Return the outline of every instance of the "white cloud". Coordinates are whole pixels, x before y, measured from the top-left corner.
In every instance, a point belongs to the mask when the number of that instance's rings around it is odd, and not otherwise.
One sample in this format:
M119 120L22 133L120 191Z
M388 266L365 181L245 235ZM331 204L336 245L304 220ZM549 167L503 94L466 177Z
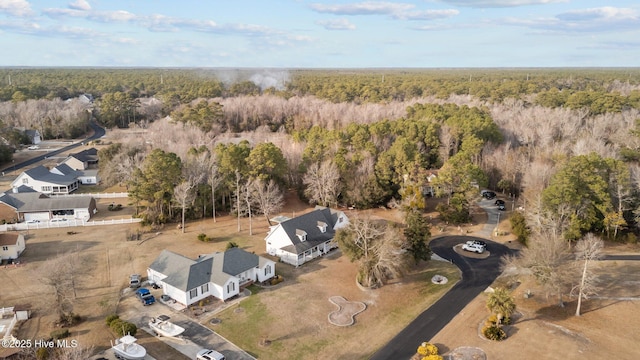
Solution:
M416 7L412 4L386 2L368 1L359 3L339 5L331 5L315 3L310 5L311 9L317 12L324 13L329 13L339 15L392 15L401 12L410 10Z
M347 19L334 19L330 20L325 20L317 21L316 24L317 24L324 27L325 29L330 30L355 30L356 26L348 21Z
M638 11L628 8L601 7L599 8L591 8L578 10L574 10L558 15L557 18L569 21L584 21L603 20L607 21L626 20L639 20Z
M71 17L84 18L91 20L105 23L114 22L127 22L135 20L138 18L136 15L126 11L121 10L113 11L95 11L89 10L89 11L74 9L69 9L49 8L42 10L44 14L50 17L55 18Z
M513 18L502 19L504 24L509 25L526 27L537 30L543 33L573 33L596 32L609 32L629 30L636 30L640 28L640 14L637 10L626 8L601 7L599 8L594 8L574 10L559 14L553 17L529 19Z
M489 8L512 7L532 5L536 5L556 3L564 3L569 1L567 0L439 0L441 1L450 4L463 7L482 8Z
M76 1L69 4L69 8L71 9L87 11L92 9L89 3L85 0L76 0Z
M445 9L443 10L430 10L407 12L400 13L392 15L394 18L406 20L433 20L438 19L447 18L458 15L460 11L453 9Z
M328 13L336 15L356 16L361 15L385 15L398 20L431 20L451 17L459 14L459 11L454 9L434 10L416 10L414 4L371 1L357 3L338 5L331 5L315 3L310 5L311 9L320 13Z
M20 16L18 17L28 16L32 14L31 5L25 0L0 0L0 13L7 13L14 16Z

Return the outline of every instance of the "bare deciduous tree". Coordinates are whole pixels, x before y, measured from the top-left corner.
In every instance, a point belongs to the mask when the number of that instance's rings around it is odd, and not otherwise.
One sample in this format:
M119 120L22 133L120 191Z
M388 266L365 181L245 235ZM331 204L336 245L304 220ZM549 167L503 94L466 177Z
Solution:
M556 226L552 226L545 229L538 229L538 231L530 240L530 246L522 250L521 259L523 266L531 270L538 282L544 286L548 293L555 293L558 298L558 305L564 307L563 295L568 289L571 273L568 267L571 255L569 246L566 240L564 240L560 232L556 232Z
M185 215L186 207L192 204L195 198L195 194L193 193L193 189L195 185L188 181L184 181L174 187L174 199L180 206L182 211L181 218L181 227L182 233L185 233Z
M215 155L211 154L207 159L206 163L208 167L208 182L211 187L212 195L212 207L213 219L216 223L216 217L215 194L217 189L222 183L224 179L219 172L219 166Z
M269 216L281 210L284 204L284 195L273 179L268 182L258 179L253 179L248 185L251 196L254 200L259 210L265 217L270 226L271 224Z
M602 256L602 250L604 245L603 241L592 233L588 233L581 239L577 243L575 247L576 260L583 262L579 268L581 273L579 283L573 287L572 294L576 292L578 293L578 298L575 316L581 316L581 307L583 299L587 300L591 296L596 294L598 289L597 284L597 278L589 268L590 262L597 260Z
M43 263L38 270L41 282L53 289L54 301L48 302L58 316L60 322L67 322L73 313L74 305L76 299L74 278L78 269L78 259L74 254L68 253L48 260Z
M311 202L324 206L335 206L339 192L340 184L340 175L337 167L332 161L328 160L319 164L315 163L310 165L303 179L303 182L306 186L305 195L308 196Z

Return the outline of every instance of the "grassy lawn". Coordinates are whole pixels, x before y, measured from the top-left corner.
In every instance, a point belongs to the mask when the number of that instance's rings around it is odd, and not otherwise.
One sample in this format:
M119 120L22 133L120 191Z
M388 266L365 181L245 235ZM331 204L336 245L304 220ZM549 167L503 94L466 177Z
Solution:
M356 267L348 261L339 264L327 263L323 259L315 264L306 264L317 267L312 271L302 273L297 269L280 264L278 272L286 278L282 286L259 291L217 315L221 323L208 326L259 359L297 359L320 358L365 359L385 344L420 313L438 299L460 279L458 269L445 262L431 261L423 265L416 272L397 282L376 290L353 290L355 283L352 272L345 271L344 267L351 268ZM327 300L330 295L344 295L350 301L363 301L368 309L356 316L356 324L348 327L340 327L329 324L327 315L336 308ZM430 279L437 274L443 275L450 280L446 285L434 285ZM336 278L341 273L347 273L346 277ZM333 279L328 282L323 279Z

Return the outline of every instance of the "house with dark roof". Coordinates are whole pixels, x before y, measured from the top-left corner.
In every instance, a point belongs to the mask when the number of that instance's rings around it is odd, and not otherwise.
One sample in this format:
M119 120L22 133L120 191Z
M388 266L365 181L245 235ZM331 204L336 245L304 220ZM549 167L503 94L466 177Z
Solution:
M23 235L19 233L0 233L0 260L17 259L20 255L25 249L25 240Z
M49 170L46 166L41 165L28 170L22 173L11 183L11 187L15 189L21 186L29 187L41 193L48 194L68 194L76 190L81 182L77 178L80 174L75 171L68 171L72 169L66 166L60 169L55 169Z
M74 170L85 170L95 168L97 168L98 160L97 149L93 148L89 148L91 149L86 149L80 152L71 154L65 159L60 163L67 165Z
M325 254L338 245L332 241L336 230L348 225L349 221L344 212L337 210L321 207L316 207L314 211L289 219L283 219L279 224L272 226L265 239L267 254L279 257L281 261L296 266L301 265L308 261Z
M56 197L51 197L47 195L33 191L16 193L12 192L0 193L0 221L3 220L8 223L34 220L43 221L47 221L53 218L62 218L88 220L97 212L96 200L90 196Z
M164 294L187 306L195 303L210 296L225 301L239 294L241 288L254 282L264 282L275 276L275 262L266 258L245 251L239 248L231 248L224 252L217 252L203 256L196 259L191 259L168 250L163 250L159 256L153 261L147 270L148 279L161 285Z
M24 132L27 138L29 139L31 143L35 145L39 144L42 140L41 135L39 131L35 129L28 129L24 131Z

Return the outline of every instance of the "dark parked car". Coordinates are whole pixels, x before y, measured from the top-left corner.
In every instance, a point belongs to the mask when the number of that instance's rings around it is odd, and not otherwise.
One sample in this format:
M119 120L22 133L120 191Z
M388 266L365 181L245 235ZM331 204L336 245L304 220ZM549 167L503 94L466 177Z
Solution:
M496 206L505 205L505 201L503 200L498 199L498 200L495 201L495 204Z
M504 204L500 204L497 206L498 210L503 211L507 210L506 209L505 205Z
M145 288L141 288L136 291L137 298L138 297L145 306L148 305L155 303L155 297L151 294L149 290Z
M492 191L484 191L481 193L483 197L490 200L495 198L496 197L496 193Z

